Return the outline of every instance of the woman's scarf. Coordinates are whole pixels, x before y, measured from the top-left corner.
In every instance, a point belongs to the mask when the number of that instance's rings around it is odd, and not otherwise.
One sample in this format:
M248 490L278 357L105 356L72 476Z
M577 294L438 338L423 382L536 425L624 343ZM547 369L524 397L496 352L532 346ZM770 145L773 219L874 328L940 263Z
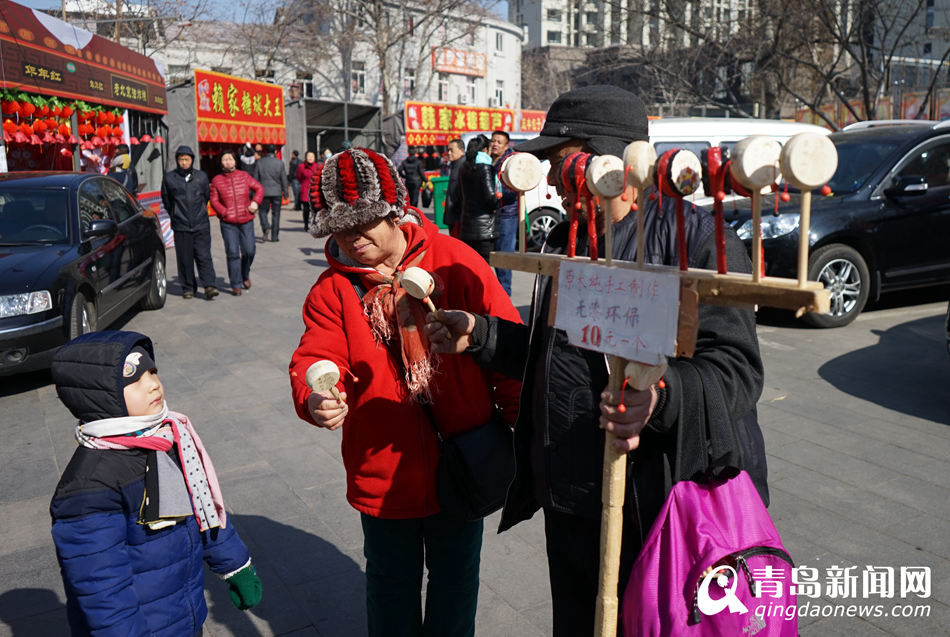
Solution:
M421 301L411 296L400 284L404 270L421 262L426 250L422 250L400 263L393 275L386 275L372 268L361 269L360 275L369 289L362 298L365 313L369 320L372 333L376 342L398 349L406 383L412 398L420 401L431 402L430 381L437 368L437 360L430 356L428 342L424 332L425 318L428 311Z
M83 446L94 449L115 449L138 448L164 452L157 455L158 465L158 498L162 512L160 519L146 522L153 530L176 523L166 517L181 517L173 512L167 516L163 514L179 499L183 479L193 513L202 531L217 527L226 528L226 514L222 495L213 464L199 436L185 415L169 411L164 403L161 413L149 416L110 418L77 424L75 433L77 442ZM182 471L166 453L176 445Z

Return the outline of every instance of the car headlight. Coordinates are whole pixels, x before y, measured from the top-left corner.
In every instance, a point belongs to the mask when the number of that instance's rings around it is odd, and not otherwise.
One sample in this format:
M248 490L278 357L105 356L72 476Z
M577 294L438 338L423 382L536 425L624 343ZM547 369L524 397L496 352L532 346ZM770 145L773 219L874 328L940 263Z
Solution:
M23 315L34 314L52 309L52 298L49 291L44 290L27 293L0 296L0 318L5 318Z
M764 216L761 221L761 229L763 239L767 239L779 237L790 233L799 228L799 213L787 213L776 216ZM752 238L753 226L752 220L748 219L737 230L738 237L743 240L748 240Z

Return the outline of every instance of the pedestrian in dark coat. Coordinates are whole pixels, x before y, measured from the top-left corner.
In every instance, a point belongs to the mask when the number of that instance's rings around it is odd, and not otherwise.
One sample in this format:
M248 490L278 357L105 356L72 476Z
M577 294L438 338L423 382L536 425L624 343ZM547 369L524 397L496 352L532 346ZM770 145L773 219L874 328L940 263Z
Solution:
M755 410L763 385L763 367L755 333L755 319L752 309L699 304L697 346L692 358L672 358L663 380L641 392L627 387L623 394L605 391L609 371L605 355L570 345L564 332L548 323L549 306L553 303L551 276L538 275L528 327L491 317L441 310L438 319L431 313L426 329L434 352L467 352L488 369L522 379L521 411L514 430L518 473L509 490L500 525L501 532L543 510L553 610L555 636L590 635L594 624L600 550L602 474L606 431L617 435L616 448L629 452L621 552L620 573L628 573L674 482L743 469L748 472L764 502L768 503L764 442ZM556 179L562 160L574 151L621 156L628 142L648 139L648 125L644 104L633 94L610 85L579 88L558 97L549 110L540 136L515 148L550 161L549 180L572 207L577 202ZM674 265L678 263L673 197L664 197L661 203L650 196L645 214L645 263ZM688 205L686 231L690 268L716 268L715 225L712 213ZM613 232L612 257L629 261L636 260L636 215L630 213L630 201L637 201L637 190L629 184L624 195L608 203ZM752 272L748 252L731 228L726 227L726 249L729 272ZM566 221L551 231L544 252L565 253L569 230ZM587 249L586 223L581 222L577 238L578 255ZM626 580L621 578L619 596L622 600Z
M461 139L457 138L449 141L447 153L449 180L447 186L444 207L443 222L449 229L451 236L459 238L459 224L461 217L461 195L459 185L459 171L465 157L465 148Z
M289 162L287 174L290 189L294 197L294 210L301 210L301 206L300 191L301 185L297 177L297 169L302 162L299 156L299 151L293 149L291 158Z
M415 207L418 205L419 193L422 184L426 181L424 168L422 163L417 154L411 154L401 163L398 171L404 182L408 191L409 200L411 205Z
M74 637L98 635L175 637L199 635L208 612L204 594L204 564L228 583L232 603L241 610L252 608L261 600L261 586L246 547L227 516L213 464L188 417L167 409L163 384L158 378L152 342L144 335L133 332L102 331L85 334L66 344L56 353L51 370L58 397L79 421L73 434L79 445L64 471L51 502L52 534L63 579L69 628Z
M182 145L176 151L177 168L166 173L161 186L162 205L170 218L175 240L178 274L183 292L183 298L193 298L199 285L204 287L206 299L211 300L219 293L215 285L216 278L211 253L210 221L207 208L210 198L210 185L206 173L193 167L194 153L190 147ZM195 264L198 268L198 281L195 280Z
M488 139L480 135L470 140L466 149L465 159L459 170L459 184L461 199L460 239L469 245L487 261L497 236L496 221L497 202L494 175L491 158L486 151L488 147Z
M265 192L265 197L259 215L264 241L279 241L279 231L281 202L283 198L287 196L289 185L287 174L282 161L275 157L276 148L272 145L267 145L264 149L264 155L255 164L255 178L263 185Z

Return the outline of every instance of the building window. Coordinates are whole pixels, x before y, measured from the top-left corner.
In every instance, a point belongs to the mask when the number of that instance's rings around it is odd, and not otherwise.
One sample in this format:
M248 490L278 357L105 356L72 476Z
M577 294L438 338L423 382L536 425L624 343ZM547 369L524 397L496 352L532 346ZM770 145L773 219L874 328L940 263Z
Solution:
M313 73L307 72L297 71L295 77L299 80L313 80Z
M467 89L468 91L469 103L474 104L476 97L476 78L471 76L468 80L468 84Z
M444 102L449 101L449 86L448 75L444 73L438 73L438 94L437 101Z
M585 14L586 25L593 25L597 23L598 19L598 14L595 12L589 12Z
M503 45L504 41L503 33L497 31L495 39L495 52L501 52L505 49Z
M560 31L547 31L547 35L546 40L548 44L561 44L561 35L562 35Z
M562 18L562 14L561 10L555 9L547 9L547 20L553 22L561 22Z
M351 73L352 95L361 95L365 93L366 80L365 73L365 62L361 61L353 61L351 64Z
M415 69L405 69L403 78L404 88L404 96L410 96L414 94L416 86L415 73Z
M496 80L495 85L495 92L494 99L498 107L502 107L505 103L504 98L504 80Z
M584 42L586 46L596 46L596 38L595 34L590 33L586 33L584 36Z
M466 35L465 42L470 46L475 46L475 32L472 28Z

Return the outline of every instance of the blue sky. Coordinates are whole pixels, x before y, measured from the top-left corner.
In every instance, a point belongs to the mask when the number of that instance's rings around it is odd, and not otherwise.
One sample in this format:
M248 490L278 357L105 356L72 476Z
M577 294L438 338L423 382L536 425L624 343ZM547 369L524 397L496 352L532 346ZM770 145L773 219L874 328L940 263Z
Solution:
M19 4L36 9L61 9L61 4L60 0L16 0ZM218 6L220 11L220 17L224 17L233 11L238 15L231 18L240 16L241 11L240 2L235 2L228 0L211 0L212 4ZM494 13L502 18L507 19L507 1L501 1L494 9Z

